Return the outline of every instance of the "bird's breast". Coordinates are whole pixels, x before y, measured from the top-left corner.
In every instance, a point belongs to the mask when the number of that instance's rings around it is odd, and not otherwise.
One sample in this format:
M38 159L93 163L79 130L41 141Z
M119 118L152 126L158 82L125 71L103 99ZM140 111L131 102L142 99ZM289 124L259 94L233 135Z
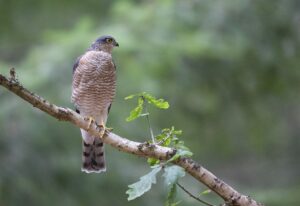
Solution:
M105 55L93 55L95 56L90 55L83 58L80 62L79 69L77 69L78 72L82 72L82 78L79 87L76 92L76 99L75 103L79 110L87 114L102 113L103 111L107 111L107 109L112 102L115 96L116 90L116 73L114 65L112 61L111 56Z

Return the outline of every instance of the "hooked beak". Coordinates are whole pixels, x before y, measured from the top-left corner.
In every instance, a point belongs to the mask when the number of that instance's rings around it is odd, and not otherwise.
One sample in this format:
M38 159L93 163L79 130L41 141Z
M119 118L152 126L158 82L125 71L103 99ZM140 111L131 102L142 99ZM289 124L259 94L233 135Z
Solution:
M119 47L119 45L117 41L116 43L115 41L114 46Z

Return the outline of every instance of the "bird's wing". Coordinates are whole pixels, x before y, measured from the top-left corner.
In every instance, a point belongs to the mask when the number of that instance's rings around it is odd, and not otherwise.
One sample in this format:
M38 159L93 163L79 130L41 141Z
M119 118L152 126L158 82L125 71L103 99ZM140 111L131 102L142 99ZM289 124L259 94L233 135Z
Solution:
M75 104L76 109L79 113L79 111L77 107L76 102L80 96L81 91L80 86L84 80L84 75L83 62L82 62L84 55L82 55L78 57L74 65L73 66L73 76L72 87L72 91L71 102Z
M72 91L73 89L72 94L76 88L77 89L80 83L80 82L82 75L82 71L81 73L78 69L80 60L81 60L82 55L78 57L74 65L73 66L73 76L72 89ZM73 103L73 98L72 101ZM73 94L72 95L73 97Z
M76 59L75 65L74 63L73 68L73 75L76 70L79 64L79 62L81 58L83 55L82 55L80 56Z
M113 59L112 58L112 63L115 70L117 69L116 65Z

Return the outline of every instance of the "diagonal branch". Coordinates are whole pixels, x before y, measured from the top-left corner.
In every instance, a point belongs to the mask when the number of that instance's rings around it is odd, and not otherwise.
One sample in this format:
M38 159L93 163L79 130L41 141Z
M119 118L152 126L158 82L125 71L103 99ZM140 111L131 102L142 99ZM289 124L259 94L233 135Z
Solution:
M89 131L88 132L94 135L99 135L99 134L103 128L99 127L96 123L92 123L88 129L89 121L69 108L58 107L23 87L16 79L13 68L10 72L10 79L0 74L0 85L6 88L35 107L43 111L53 117L61 121L67 121L79 127ZM175 164L182 167L187 172L196 179L201 182L217 194L224 199L225 203L222 205L233 206L263 206L263 204L257 202L248 196L243 195L224 182L191 158L182 157L173 162ZM169 159L176 153L175 149L145 143L141 143L129 140L111 132L106 131L106 134L103 138L104 143L109 144L117 149L121 151L139 156L157 158L155 159L165 160Z

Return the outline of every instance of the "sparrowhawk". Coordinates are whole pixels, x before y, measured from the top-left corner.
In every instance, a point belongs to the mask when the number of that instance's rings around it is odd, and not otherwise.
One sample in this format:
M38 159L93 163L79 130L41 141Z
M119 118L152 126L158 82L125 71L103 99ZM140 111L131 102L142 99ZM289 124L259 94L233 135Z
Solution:
M76 111L83 116L95 121L104 128L106 123L109 111L116 92L116 68L112 58L112 52L113 48L119 45L113 37L109 36L102 36L95 41L87 50L83 55L79 57L74 65L73 70L72 95L71 100L75 105ZM104 154L104 146L101 137L91 135L85 130L81 129L82 139L83 137L82 145L83 149L82 158L83 163L82 166L82 171L89 173L94 172L98 173L106 170Z

